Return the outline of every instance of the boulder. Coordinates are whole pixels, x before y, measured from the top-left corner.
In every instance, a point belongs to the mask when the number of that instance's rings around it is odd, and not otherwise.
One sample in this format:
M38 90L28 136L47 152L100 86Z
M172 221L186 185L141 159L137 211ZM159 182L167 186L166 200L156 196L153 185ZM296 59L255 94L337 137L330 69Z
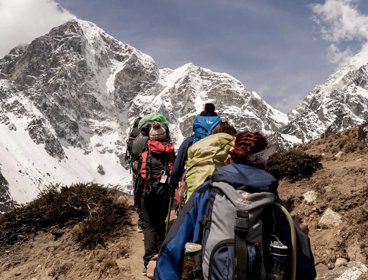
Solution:
M353 261L356 261L365 263L367 259L366 258L361 249L361 248L360 244L356 241L352 244L347 246L347 249L346 249L349 259Z
M365 264L358 262L350 262L345 266L341 266L337 267L323 276L318 278L318 280L357 280L362 274L367 272L368 270L367 266Z
M328 227L333 226L337 226L341 224L342 220L341 215L340 215L329 208L326 209L326 210L319 221L320 226L321 225L324 225Z
M304 192L303 197L305 202L309 204L314 203L316 201L317 197L317 193L314 191L309 191L305 193Z
M337 258L335 262L335 266L336 268L342 266L346 266L348 263L347 259L343 258Z

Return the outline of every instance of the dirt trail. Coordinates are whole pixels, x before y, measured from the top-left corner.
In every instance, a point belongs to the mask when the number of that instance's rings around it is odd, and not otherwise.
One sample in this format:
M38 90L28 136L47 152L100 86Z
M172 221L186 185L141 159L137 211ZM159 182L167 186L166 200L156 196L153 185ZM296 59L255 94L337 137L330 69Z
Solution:
M126 267L130 273L130 279L135 280L147 280L148 278L142 275L143 265L144 245L143 236L143 232L138 234L137 230L137 226L138 216L136 212L132 215L133 225L132 230L129 236L130 237L129 242L130 247L129 258L123 259L120 263L122 267Z

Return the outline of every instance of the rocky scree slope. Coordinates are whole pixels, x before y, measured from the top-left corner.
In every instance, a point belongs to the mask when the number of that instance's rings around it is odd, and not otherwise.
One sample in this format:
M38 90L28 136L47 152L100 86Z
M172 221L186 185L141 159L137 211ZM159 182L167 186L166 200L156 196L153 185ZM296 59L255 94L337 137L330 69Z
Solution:
M368 203L367 205L368 187L367 175L368 169L368 153L367 126L358 128L336 133L332 133L325 137L314 140L307 144L297 146L295 149L313 155L321 155L323 168L319 170L309 178L293 182L286 180L280 180L279 193L282 200L287 204L291 214L300 216L309 226L309 234L319 279L323 280L338 279L368 279L368 250L367 227Z

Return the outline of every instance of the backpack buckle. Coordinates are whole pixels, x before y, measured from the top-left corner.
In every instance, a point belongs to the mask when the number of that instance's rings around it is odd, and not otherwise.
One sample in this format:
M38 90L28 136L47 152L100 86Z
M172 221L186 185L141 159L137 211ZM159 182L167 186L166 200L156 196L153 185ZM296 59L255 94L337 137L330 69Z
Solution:
M235 232L241 233L245 233L245 235L248 231L249 225L249 219L248 212L243 210L238 210L237 212L237 216L235 222Z

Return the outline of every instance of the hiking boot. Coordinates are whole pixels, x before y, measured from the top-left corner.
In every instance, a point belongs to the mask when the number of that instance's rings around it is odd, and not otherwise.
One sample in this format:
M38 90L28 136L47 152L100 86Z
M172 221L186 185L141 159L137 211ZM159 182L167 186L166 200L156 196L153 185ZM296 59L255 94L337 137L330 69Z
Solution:
M142 272L142 275L145 276L147 276L147 269L145 266Z
M142 231L143 233L143 230L141 226L139 224L137 227L137 232L141 233Z

